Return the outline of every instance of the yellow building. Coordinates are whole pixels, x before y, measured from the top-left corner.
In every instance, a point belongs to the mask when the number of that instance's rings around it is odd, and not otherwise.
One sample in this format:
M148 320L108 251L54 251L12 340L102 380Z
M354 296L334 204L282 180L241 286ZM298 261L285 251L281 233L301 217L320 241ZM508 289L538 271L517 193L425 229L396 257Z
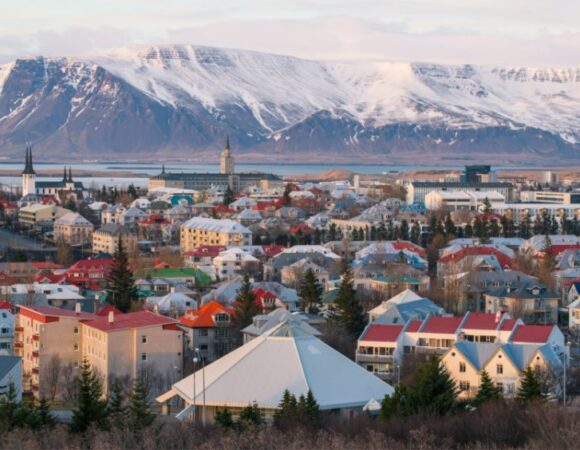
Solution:
M31 306L20 306L15 333L15 354L22 357L23 363L23 390L32 391L36 398L47 397L53 383L54 371L51 367L54 363L53 358L58 355L61 369L69 365L73 370L75 376L79 365L82 360L80 326L81 320L90 320L96 318L94 314L81 312L79 303L77 307L74 311L53 307Z
M94 228L93 224L78 213L68 213L61 217L55 221L53 230L55 242L64 242L70 245L83 245L91 242Z
M44 224L53 224L58 219L68 214L73 212L69 210L55 205L34 204L20 208L18 215L19 223L24 226L32 228Z
M111 379L117 377L128 377L133 380L138 377L142 371L153 370L164 376L168 375L168 371L173 373L172 381L181 377L183 346L183 331L173 319L146 311L123 314L116 314L112 309L107 315L94 320L84 322L81 326L82 344L82 353L92 367L96 369L102 378L105 393Z
M93 253L100 253L113 254L118 246L119 239L122 239L124 248L130 253L136 250L137 246L137 236L129 233L122 225L111 223L107 223L97 230L94 231L92 235L92 245Z
M182 252L190 251L202 245L244 246L252 244L252 234L249 229L234 221L230 220L222 220L198 217L194 217L181 226L181 239L180 243Z

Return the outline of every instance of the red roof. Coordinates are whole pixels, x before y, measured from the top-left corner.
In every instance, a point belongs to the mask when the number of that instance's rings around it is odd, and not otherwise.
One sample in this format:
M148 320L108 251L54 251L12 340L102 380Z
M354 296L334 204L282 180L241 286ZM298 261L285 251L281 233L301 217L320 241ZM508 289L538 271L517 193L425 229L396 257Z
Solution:
M254 210L259 211L264 211L271 208L275 209L279 208L277 201L266 201L264 202L259 202L251 208Z
M420 332L425 333L432 333L453 334L457 331L463 319L462 317L430 317L427 321Z
M225 205L217 205L214 209L214 211L218 214L234 214L236 211L232 209Z
M152 225L171 225L170 221L166 219L162 216L158 214L153 214L148 217L144 219L139 222L139 225L143 225L147 226Z
M315 232L315 230L311 227L304 223L300 223L300 224L292 226L290 229L290 233L293 234L297 234L299 231L303 234L311 234Z
M35 269L42 270L49 270L62 269L63 267L62 265L51 262L32 262L31 264Z
M514 332L511 338L511 342L524 343L546 343L548 340L555 326L549 325L519 325Z
M364 334L359 340L365 341L386 342L395 342L403 329L403 325L395 325L375 324L371 324Z
M392 241L392 245L394 249L398 251L407 250L416 253L424 258L425 254L425 249L411 242L407 241Z
M409 323L406 329L406 332L418 332L423 322L420 320L414 320L410 322Z
M468 314L467 319L461 329L486 330L497 330L499 323L499 321L496 322L496 314L488 313L484 313L472 312Z
M234 309L225 306L215 301L211 301L197 310L188 310L183 317L179 318L181 323L191 328L208 328L215 327L216 325L214 318L217 313L224 313L230 315L231 318L235 313Z
M439 261L444 264L452 262L457 262L468 256L473 256L494 255L502 268L509 267L512 265L512 259L507 255L496 248L492 247L487 247L470 246L461 249L454 253L444 255Z
M108 270L112 263L112 259L83 259L78 261L69 268L67 272L79 271L102 270Z
M19 305L20 313L24 315L28 315L31 313L46 317L75 317L80 319L78 320L89 320L93 319L99 316L94 315L96 314L83 312L77 313L73 310L68 310L60 308L55 307L43 306L27 306Z
M141 311L117 315L114 315L114 323L109 323L108 316L104 317L100 317L85 323L89 326L105 332L131 328L138 328L156 326L161 326L171 324L178 324L176 320L147 311Z
M10 302L5 300L1 300L0 303L0 309L6 309L10 310L13 308L13 304Z
M5 286L14 284L17 282L16 279L8 275L4 272L0 272L0 285L5 285Z
M163 261L156 261L156 262L153 268L156 269L172 268L174 267L173 265Z
M556 256L563 252L567 250L575 250L580 249L580 244L570 244L568 245L551 245L548 250L548 253L553 256Z
M52 284L58 284L65 280L65 274L42 273L41 273L37 275L36 276L34 280L34 281L40 283L47 281Z
M106 316L108 317L109 312L113 311L115 315L119 314L123 314L123 312L119 310L119 309L112 305L107 305L97 311L96 315L103 317Z
M271 257L275 256L282 252L286 249L286 247L281 245L263 245L262 248L267 257Z
M214 245L203 245L185 253L185 256L202 257L218 257L219 253L226 250L227 248L226 246Z
M502 331L512 331L515 326L517 322L517 320L515 319L505 319L502 323L500 329Z

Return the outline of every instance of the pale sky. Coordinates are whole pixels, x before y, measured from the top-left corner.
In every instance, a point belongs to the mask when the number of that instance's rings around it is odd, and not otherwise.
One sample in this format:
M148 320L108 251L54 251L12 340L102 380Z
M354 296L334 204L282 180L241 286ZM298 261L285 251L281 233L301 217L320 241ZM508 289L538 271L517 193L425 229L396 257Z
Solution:
M27 55L72 56L96 53L115 47L139 44L194 44L248 49L316 59L381 59L397 61L430 61L437 62L553 66L580 65L580 0L255 0L24 0L0 0L0 62Z

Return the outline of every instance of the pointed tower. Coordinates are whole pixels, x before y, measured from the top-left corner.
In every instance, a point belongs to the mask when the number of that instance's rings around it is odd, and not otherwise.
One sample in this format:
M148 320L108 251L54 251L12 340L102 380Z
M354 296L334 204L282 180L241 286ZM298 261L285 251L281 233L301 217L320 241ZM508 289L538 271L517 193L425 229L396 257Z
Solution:
M69 190L73 190L74 188L74 182L72 176L72 168L73 167L69 166L67 183L66 184L66 188Z
M166 164L162 163L161 175L165 175L166 171L165 170L165 165Z
M220 156L220 174L234 174L234 159L231 154L229 136L228 136L226 141L226 145Z
M68 179L67 170L66 171L66 166L64 166L63 171L63 178L62 180L63 184L67 184L66 183Z
M25 167L22 173L22 195L25 196L31 194L35 195L36 191L35 180L36 174L33 168L32 151L31 145L26 147Z

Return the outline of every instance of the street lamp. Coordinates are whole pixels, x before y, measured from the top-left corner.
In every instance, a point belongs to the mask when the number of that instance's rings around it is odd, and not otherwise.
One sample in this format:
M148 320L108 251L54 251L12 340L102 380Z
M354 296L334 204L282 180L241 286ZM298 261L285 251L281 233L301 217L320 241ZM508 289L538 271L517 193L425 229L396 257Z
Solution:
M196 379L195 372L195 366L198 361L198 358L194 356L193 361L193 371L192 375L193 379L193 391L192 406L193 410L192 413L193 421L193 425L195 425L196 419L196 406L195 402L196 398L196 384L195 377Z
M202 423L205 427L206 400L206 396L205 389L206 391L205 380L205 363L204 359L200 356L199 348L195 348L195 354L200 357L198 358L201 360L202 366L202 383L203 387L202 396Z

